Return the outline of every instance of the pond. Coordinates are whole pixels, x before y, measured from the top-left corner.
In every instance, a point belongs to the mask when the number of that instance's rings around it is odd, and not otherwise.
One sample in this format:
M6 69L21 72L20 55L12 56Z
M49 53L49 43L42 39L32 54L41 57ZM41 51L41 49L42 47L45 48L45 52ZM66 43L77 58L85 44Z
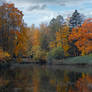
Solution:
M56 65L25 65L17 65L14 67L9 68L11 69L7 69L0 71L0 92L92 92L92 78L91 67L72 66Z

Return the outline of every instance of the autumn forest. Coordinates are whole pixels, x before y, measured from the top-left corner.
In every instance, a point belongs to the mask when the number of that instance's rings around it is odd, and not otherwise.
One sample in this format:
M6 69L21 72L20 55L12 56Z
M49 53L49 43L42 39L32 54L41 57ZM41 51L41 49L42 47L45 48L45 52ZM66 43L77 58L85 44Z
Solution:
M37 28L34 23L31 27L28 27L26 23L24 22L23 15L22 11L21 11L12 4L4 3L4 4L0 6L0 61L8 61L13 58L19 59L17 60L20 61L24 57L28 57L32 59L29 61L48 61L59 60L66 59L70 57L85 56L92 56L92 18L87 18L81 14L76 10L74 10L73 15L72 13L71 17L67 17L65 20L62 15L62 14L52 19L51 20L48 24L42 23ZM31 20L30 21L31 23Z
M2 5L0 1L0 92L92 92L92 12L89 13L88 11L92 10L92 1L90 0L35 0L0 0L1 1L9 2L7 3L2 3ZM39 20L44 20L45 17L47 22L37 22ZM30 5L30 11L25 11L28 6L28 10ZM71 16L67 16L63 14L68 14L68 10L70 15ZM53 15L53 12L57 14L56 16L54 13L54 17L48 15ZM58 14L59 8L61 9L60 14ZM85 12L83 14L82 11L82 7ZM62 14L61 11L65 11ZM90 15L91 13L91 17L87 15ZM31 23L26 23L27 21ZM59 3L61 4L63 5L59 5ZM85 16L86 12L87 16ZM36 21L36 23L32 22ZM33 12L31 13L28 12ZM43 17L40 16L45 16ZM31 24L30 26L28 25ZM35 17L36 14L36 18Z

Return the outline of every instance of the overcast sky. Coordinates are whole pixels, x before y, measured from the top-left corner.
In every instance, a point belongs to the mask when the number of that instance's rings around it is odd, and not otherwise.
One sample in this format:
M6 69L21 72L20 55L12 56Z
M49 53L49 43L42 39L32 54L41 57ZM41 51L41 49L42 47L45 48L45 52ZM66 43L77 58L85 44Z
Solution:
M42 23L47 23L54 17L55 17L60 14L60 15L64 16L64 18L71 16L71 15L75 10L76 9L81 13L88 17L92 17L92 0L0 0L2 2L6 1L10 3L14 3L16 7L22 11L23 11L24 14L24 18L25 22L29 25L27 26L31 26L31 24L36 24L37 26L41 23L44 22Z

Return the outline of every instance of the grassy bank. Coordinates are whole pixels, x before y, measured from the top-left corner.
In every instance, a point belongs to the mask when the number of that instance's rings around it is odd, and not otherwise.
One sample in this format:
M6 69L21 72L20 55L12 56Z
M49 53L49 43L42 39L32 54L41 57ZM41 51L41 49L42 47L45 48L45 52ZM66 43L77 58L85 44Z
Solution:
M64 59L63 63L66 64L92 64L92 56L79 56L75 57L71 57L66 59Z
M92 65L92 56L77 56L75 57L71 57L64 59L58 60L54 59L51 61L45 61L37 60L39 61L34 61L31 59L25 58L24 60L22 57L21 61L22 60L21 62L17 61L15 60L17 59L10 61L11 63L10 64L45 64L49 65L47 64L61 65L74 65L72 64L77 65ZM9 63L2 63L2 65L8 64Z

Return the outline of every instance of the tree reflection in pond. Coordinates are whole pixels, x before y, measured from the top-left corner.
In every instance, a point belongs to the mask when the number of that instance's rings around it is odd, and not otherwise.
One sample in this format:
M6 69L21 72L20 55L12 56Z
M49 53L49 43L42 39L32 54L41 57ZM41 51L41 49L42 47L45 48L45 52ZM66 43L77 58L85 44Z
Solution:
M71 70L71 72L68 70L63 70L50 68L50 69L45 66L40 66L34 65L36 66L29 65L31 66L21 67L16 67L13 69L2 70L0 73L0 92L92 92L92 75L87 73L72 72Z

